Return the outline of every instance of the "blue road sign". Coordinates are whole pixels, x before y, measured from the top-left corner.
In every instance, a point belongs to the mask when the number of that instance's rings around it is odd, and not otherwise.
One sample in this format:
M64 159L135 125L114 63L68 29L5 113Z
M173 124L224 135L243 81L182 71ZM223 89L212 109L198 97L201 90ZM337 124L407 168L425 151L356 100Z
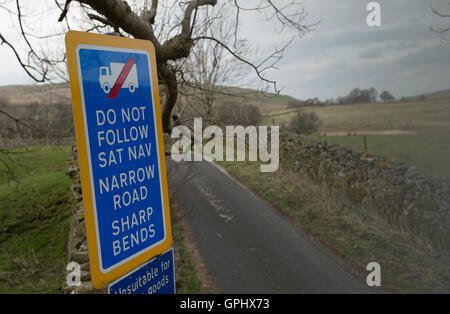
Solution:
M164 211L165 204L163 191L167 190L165 177L162 178L161 155L165 153L160 151L162 137L158 134L155 109L159 104L154 104L151 63L147 51L143 50L87 45L78 45L76 53L84 122L88 162L94 216L98 258L101 273L107 273L165 242L167 238L167 215Z
M175 285L173 249L170 250L148 262L109 285L108 290L108 294L175 294Z

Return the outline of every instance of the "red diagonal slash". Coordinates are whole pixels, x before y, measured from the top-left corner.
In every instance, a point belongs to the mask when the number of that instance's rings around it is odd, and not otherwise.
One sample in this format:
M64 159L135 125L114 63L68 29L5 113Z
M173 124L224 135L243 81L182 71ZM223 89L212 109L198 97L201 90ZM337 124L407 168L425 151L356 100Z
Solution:
M109 95L108 94L108 98L115 98L127 77L136 59L129 59L126 63L116 81Z

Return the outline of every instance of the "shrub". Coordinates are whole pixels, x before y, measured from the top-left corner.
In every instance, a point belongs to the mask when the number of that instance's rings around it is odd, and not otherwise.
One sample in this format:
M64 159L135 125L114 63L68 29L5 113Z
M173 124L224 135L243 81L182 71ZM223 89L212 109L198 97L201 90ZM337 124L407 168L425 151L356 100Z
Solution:
M313 111L308 112L301 110L295 114L290 123L289 128L293 133L307 135L317 132L319 127L320 127L321 123L317 114Z
M230 103L227 103L217 108L217 119L222 123L226 125L241 125L243 126L256 125L261 121L262 115L260 111L256 106L244 104L238 105Z

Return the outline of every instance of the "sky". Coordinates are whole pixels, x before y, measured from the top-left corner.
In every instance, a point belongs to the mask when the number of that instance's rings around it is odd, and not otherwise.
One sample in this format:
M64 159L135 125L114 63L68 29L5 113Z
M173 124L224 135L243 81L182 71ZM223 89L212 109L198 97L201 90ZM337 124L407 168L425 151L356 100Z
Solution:
M308 16L305 23L312 24L321 21L313 29L302 38L296 38L288 48L277 69L268 73L268 78L275 80L282 89L281 93L290 95L300 99L318 97L322 100L346 95L354 87L365 88L374 87L379 91L388 90L396 97L410 96L450 88L450 44L445 44L440 41L441 35L430 31L430 27L450 27L450 18L441 18L432 13L430 6L442 12L450 13L450 6L448 0L379 0L381 11L381 26L376 28L367 26L366 19L369 12L365 9L370 0L305 0L305 6ZM275 31L278 25L266 21L259 15L247 13L240 21L241 37L247 38L262 52L270 53L276 47L282 46L294 33L287 29L282 35ZM2 44L0 48L0 85L26 84L33 83L20 67L9 48ZM0 11L0 33L7 35L14 41L16 29L12 28L11 17L4 11ZM56 12L44 15L40 27L45 27L45 18L50 23L57 19Z
M279 66L279 70L273 72L273 77L284 86L282 93L288 94L303 99L317 96L321 99L346 95L355 87L364 88L375 87L378 91L389 90L397 97L408 96L444 89L450 89L450 44L441 43L439 34L430 31L430 27L450 27L450 18L444 19L433 14L430 5L441 11L450 13L450 6L448 0L393 0L377 1L381 8L381 26L374 28L368 26L366 20L369 13L366 9L367 4L372 1L356 0L337 1L333 0L306 0L305 3L308 13L307 23L321 22L303 38L295 40L289 48ZM257 42L263 42L264 34L258 34Z

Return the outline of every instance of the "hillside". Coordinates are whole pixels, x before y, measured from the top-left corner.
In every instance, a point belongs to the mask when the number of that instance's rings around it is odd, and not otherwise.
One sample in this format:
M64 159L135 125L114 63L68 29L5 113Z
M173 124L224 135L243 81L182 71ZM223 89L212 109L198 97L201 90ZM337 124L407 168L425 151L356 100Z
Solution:
M434 94L441 96L433 98L429 97L424 100L411 100L403 102L354 104L319 107L305 107L304 110L316 112L322 122L321 126L318 133L330 135L345 135L349 134L368 135L374 135L411 134L437 132L445 132L450 131L450 95L446 97L444 92ZM274 119L277 124L289 123L290 119L296 114L296 109L286 109L273 112L264 116L262 123L268 123Z
M274 119L278 122L284 121L288 121L296 109L287 109L289 102L300 102L302 101L288 95L269 93L262 93L253 89L227 86L223 86L220 93L217 96L217 105L230 103L241 104L256 105L265 117L271 121ZM343 117L348 115L348 111L354 112L355 110L371 115L375 112L379 112L387 108L388 113L392 108L396 113L401 110L403 115L403 109L416 111L439 109L440 104L445 106L450 103L450 89L448 89L405 98L407 102L397 102L390 104L365 104L330 106L317 108L311 107L310 108L317 111L325 119L333 120L338 116L341 121ZM0 86L0 97L4 96L8 99L8 103L12 105L25 105L33 103L42 104L71 104L69 83L60 83L58 84L32 85L16 85ZM332 124L320 131L327 132L334 132L347 131L334 129L337 123ZM425 108L428 103L432 108ZM348 131L358 131L354 128ZM352 112L352 117L356 114ZM433 100L433 104L429 103Z
M262 93L252 89L235 87L223 87L222 93L217 97L217 104L235 103L240 104L254 105L258 107L262 114L267 114L271 114L270 113L285 109L287 108L290 102L299 102L301 101L291 96L281 94L267 93Z
M413 97L408 97L409 100L419 100L430 99L434 100L439 99L450 99L450 89L445 89L447 90L442 90L424 94L420 95L412 96Z
M30 85L16 85L0 86L0 95L7 98L9 104L14 105L27 105L35 103L36 104L71 104L70 95L70 90L67 83L63 83L61 84Z
M406 98L406 100L389 103L374 103L328 106L303 107L304 110L316 111L322 123L318 134L337 135L358 134L372 135L411 134L435 132L445 132L450 131L450 89ZM253 89L223 86L217 97L216 106L231 104L244 104L257 106L263 115L262 124L287 124L298 109L287 109L289 102L300 102L300 100L287 95L268 93L260 93ZM34 103L41 104L70 104L70 90L67 83L62 84L32 85L20 85L0 86L0 97L5 96L10 105L25 105Z
M8 98L8 103L12 105L25 105L33 103L44 104L70 104L70 89L67 83L60 84L34 85L18 85L0 86L0 95ZM218 96L217 103L223 103L250 104L258 106L260 110L263 114L287 108L289 102L298 100L293 97L285 95L269 93L260 93L255 90L236 87L226 87L226 85Z

